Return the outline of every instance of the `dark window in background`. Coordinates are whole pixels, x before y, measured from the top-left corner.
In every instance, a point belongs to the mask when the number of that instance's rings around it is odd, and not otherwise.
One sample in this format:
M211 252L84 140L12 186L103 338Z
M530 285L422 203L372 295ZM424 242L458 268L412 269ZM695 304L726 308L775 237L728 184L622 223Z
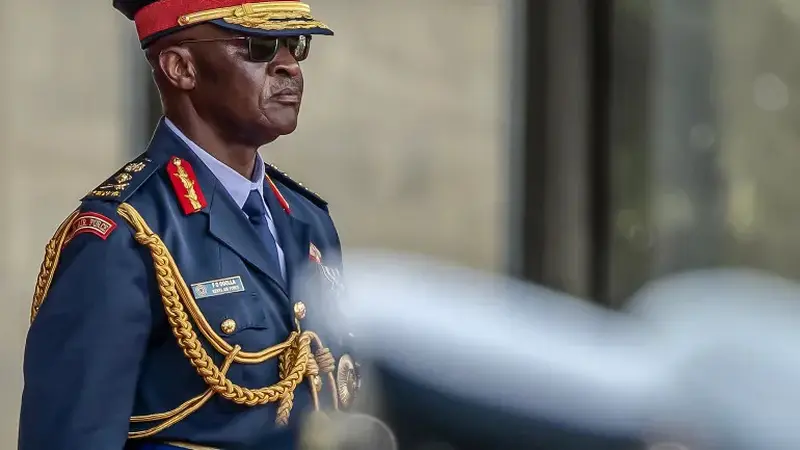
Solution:
M650 279L695 269L738 266L760 269L790 278L800 278L797 262L800 257L800 202L797 195L797 174L800 169L800 127L800 103L790 94L800 88L800 63L792 44L800 39L800 8L795 2L732 0L616 0L613 9L610 159L611 204L608 213L611 224L609 264L610 298L618 305Z
M615 304L619 303L647 278L650 270L650 249L651 237L648 230L648 198L647 173L650 157L648 150L649 109L648 82L651 64L650 57L652 28L650 4L646 1L634 0L622 0L614 3L612 9L613 25L610 38L611 49L608 122L609 128L608 136L610 157L609 166L609 209L601 212L607 219L609 226L607 261L599 261L595 270L606 279L606 294Z
M761 269L794 278L800 276L796 263L800 250L797 228L800 218L800 204L797 200L795 176L799 168L797 120L800 109L790 96L791 88L800 85L800 64L789 47L800 37L800 9L785 2L762 2L707 0L617 0L614 5L613 64L611 115L611 206L609 213L612 226L609 266L610 296L618 304L650 279L689 270L712 267L743 266Z
M718 141L712 141L709 135L721 132L714 102L714 55L712 49L712 0L617 0L613 8L611 114L610 152L611 156L611 203L609 213L613 226L609 265L610 297L617 303L623 301L648 280L680 271L720 265L723 261L724 213L720 203L724 184L717 169Z

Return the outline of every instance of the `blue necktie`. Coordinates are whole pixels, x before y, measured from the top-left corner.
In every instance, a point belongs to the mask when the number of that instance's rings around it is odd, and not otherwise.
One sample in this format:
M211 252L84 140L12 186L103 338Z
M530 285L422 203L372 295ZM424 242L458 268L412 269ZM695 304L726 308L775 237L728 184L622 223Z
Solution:
M242 210L247 216L267 250L266 258L275 268L277 273L282 275L282 272L278 255L276 240L269 228L266 215L267 211L262 197L257 190L252 190L242 208Z

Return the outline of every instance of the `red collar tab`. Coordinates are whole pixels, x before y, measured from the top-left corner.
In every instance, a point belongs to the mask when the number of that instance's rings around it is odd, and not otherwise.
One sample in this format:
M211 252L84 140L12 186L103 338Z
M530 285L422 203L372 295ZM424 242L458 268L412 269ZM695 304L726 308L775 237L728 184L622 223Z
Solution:
M273 193L276 197L279 203L284 210L287 214L291 214L291 210L289 205L287 201L275 184L269 176L265 174L266 181L268 182Z
M142 41L156 34L172 29L217 20L221 20L232 25L237 25L249 28L269 30L280 30L296 28L319 28L325 30L330 28L312 18L310 6L304 3L290 0L273 0L255 3L244 3L240 0L158 0L146 6L137 12L134 18L139 38Z
M208 206L205 197L198 184L197 179L192 167L187 161L177 157L172 157L167 165L167 172L179 202L185 214L189 215L197 212Z

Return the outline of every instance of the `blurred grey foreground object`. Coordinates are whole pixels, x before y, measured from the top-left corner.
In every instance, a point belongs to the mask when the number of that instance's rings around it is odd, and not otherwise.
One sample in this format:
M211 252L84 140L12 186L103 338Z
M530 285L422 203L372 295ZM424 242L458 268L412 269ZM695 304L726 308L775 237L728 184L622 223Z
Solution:
M375 390L402 420L450 436L460 436L477 448L618 449L640 448L649 441L668 437L685 438L695 448L764 449L800 449L800 427L793 427L800 398L796 382L800 377L800 287L780 279L745 271L707 271L662 280L639 293L626 313L611 312L553 291L413 257L379 254L356 254L347 260L347 294L337 300L343 320L326 323L354 331L354 345L360 359L373 362L382 376Z
M300 443L300 450L397 450L397 444L394 434L385 423L372 416L362 414L340 413L318 413L313 413L304 421Z

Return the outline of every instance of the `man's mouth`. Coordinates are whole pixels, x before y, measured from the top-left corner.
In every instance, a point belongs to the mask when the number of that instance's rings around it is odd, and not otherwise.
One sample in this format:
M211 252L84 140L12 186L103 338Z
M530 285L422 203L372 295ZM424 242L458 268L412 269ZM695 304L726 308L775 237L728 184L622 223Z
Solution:
M295 105L300 103L301 95L297 90L287 88L278 91L274 93L270 96L270 101L283 104L290 105Z

